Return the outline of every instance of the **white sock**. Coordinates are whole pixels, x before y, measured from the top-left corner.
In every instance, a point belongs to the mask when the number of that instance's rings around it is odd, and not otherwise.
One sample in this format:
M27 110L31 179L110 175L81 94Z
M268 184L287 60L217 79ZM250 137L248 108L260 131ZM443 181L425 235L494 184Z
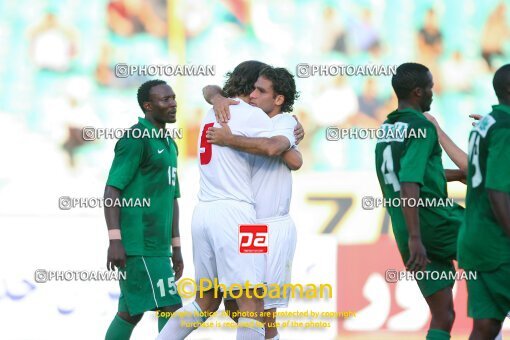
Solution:
M201 317L200 314L202 311L199 305L195 301L186 305L177 310L167 322L159 334L156 340L182 340L203 323L206 319L205 317ZM191 326L186 326L185 323L189 323L194 324Z
M264 340L265 336L265 332L264 327L260 322L254 319L241 317L238 321L238 326L236 340ZM260 326L257 325L259 322Z

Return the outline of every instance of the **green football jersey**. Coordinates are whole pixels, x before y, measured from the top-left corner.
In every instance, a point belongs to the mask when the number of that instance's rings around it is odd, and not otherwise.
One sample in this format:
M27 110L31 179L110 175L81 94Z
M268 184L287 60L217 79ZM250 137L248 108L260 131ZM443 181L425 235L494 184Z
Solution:
M467 186L466 209L466 219L460 231L458 248L459 256L459 265L466 269L486 271L494 270L504 263L510 263L510 239L496 220L488 198L487 189L496 190L510 194L510 106L502 105L494 105L492 112L480 121L470 134L469 143L469 164Z
M179 183L177 173L177 145L171 138L151 138L156 129L149 121L143 118L139 118L139 123L131 127L131 131L139 129L140 133L132 133L125 136L118 141L115 147L115 155L106 184L121 190L121 197L126 200L150 202L144 206L122 206L120 213L120 225L122 241L128 256L172 256L170 247L171 241L174 199L180 197ZM132 138L140 136L143 138Z
M378 178L384 198L388 200L400 199L400 186L402 182L418 183L420 187L420 200L444 202L435 206L419 207L420 230L423 243L431 260L442 261L448 261L456 258L456 248L458 232L463 216L463 208L456 204L446 204L448 195L446 178L441 158L442 152L435 127L422 113L412 109L391 112L381 127L385 131L396 131L401 133L386 134L392 137L378 139L376 149L376 169ZM402 257L405 263L409 257L407 224L400 206L387 206L392 223L393 231Z

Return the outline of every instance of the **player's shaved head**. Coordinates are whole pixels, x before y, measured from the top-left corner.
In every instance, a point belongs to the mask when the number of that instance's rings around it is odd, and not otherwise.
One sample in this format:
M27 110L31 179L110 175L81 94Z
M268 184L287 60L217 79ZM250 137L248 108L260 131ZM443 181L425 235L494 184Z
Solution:
M269 66L265 66L261 71L259 76L264 77L272 82L273 91L275 95L281 95L285 98L281 108L281 112L293 112L293 105L295 101L299 96L299 94L296 90L296 87L294 77L287 69L283 68L276 68Z
M226 74L227 79L223 88L224 94L228 97L247 96L253 91L255 82L259 76L260 71L267 65L261 62L252 60L240 63L233 71Z
M428 75L429 69L425 66L421 64L417 63L404 63L397 68L396 73L392 78L392 86L398 99L402 100L409 99L411 93L414 89L419 88L424 88L428 86L430 82L430 79Z
M506 64L498 69L495 74L493 80L493 86L495 93L498 98L499 102L503 102L506 104L510 104L510 64Z
M144 113L146 111L143 107L143 103L146 102L150 101L150 92L153 87L164 84L168 84L165 81L161 80L149 80L141 85L138 90L137 95L138 104Z

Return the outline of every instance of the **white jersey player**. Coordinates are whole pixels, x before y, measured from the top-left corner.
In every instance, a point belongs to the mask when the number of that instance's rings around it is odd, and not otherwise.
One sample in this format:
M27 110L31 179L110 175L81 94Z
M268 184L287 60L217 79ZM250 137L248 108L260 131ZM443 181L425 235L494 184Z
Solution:
M194 211L192 221L193 253L197 284L201 279L217 280L222 284L229 286L235 283L244 285L247 280L253 285L264 282L265 254L239 254L238 243L238 224L255 224L256 218L254 206L255 201L251 185L254 156L234 149L210 144L205 137L207 133L214 125L218 126L212 108L206 115L202 123L199 141L200 183L199 202ZM235 68L223 89L227 95L240 98L242 103L231 108L230 128L238 135L260 139L261 154L278 156L290 148L291 143L287 137L273 134L273 123L262 110L246 103L253 86L245 86L256 81L261 68L266 64L252 61L242 63ZM158 339L182 339L207 319L199 316L202 311L206 316L217 310L221 301L221 293L216 296L211 289L202 295L197 292L195 301L179 309L162 330ZM238 327L237 339L264 339L263 319L259 314L264 310L263 301L252 294L242 294L236 301L241 312L255 312L254 318L243 318L239 320L246 327Z
M252 181L252 186L255 197L255 206L258 224L268 224L269 240L265 278L268 284L277 284L281 287L291 282L291 268L296 245L296 229L294 223L289 215L289 210L292 192L292 180L290 168L296 170L302 165L301 153L294 149L285 158L256 156ZM291 147L296 146L293 132L297 122L293 117L287 114L281 114L281 111L290 111L296 95L294 80L291 74L287 70L280 68L265 67L261 72L260 76L255 84L255 89L250 95L250 104L258 106L268 114L273 124L272 134L287 137L291 143ZM260 141L256 138L248 138L244 136L236 136L235 130L229 131L230 121L228 125L220 129L212 128L207 134L208 140L216 144L227 145L240 150L259 154L263 154L263 149L257 150ZM282 292L278 299L264 298L264 309L274 315L266 320L266 339L278 339L277 328L267 326L275 324L274 312L278 308L287 307L290 294ZM296 161L286 163L289 158Z

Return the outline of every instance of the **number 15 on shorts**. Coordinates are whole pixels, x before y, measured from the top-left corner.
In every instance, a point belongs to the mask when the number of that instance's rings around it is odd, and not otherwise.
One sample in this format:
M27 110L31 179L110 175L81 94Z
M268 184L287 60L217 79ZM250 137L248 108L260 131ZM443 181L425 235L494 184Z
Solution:
M239 253L268 253L268 225L239 225Z

